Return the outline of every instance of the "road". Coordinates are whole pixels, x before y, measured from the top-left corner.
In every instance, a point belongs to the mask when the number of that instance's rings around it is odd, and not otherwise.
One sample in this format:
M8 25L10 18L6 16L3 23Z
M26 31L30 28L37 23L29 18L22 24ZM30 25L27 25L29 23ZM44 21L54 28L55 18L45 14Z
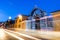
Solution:
M19 40L17 38L13 37L10 35L6 33L4 29L0 29L0 40Z
M35 37L32 35L30 35L24 34L18 31L9 30L5 29L0 29L0 40L48 40L46 39Z
M57 32L50 32L50 31L46 33L45 31L35 31L37 30L33 31L27 31L21 30L23 31L19 30L20 31L12 30L4 29L0 29L0 40L60 40L60 32L56 33ZM57 34L58 34L58 35L57 36Z

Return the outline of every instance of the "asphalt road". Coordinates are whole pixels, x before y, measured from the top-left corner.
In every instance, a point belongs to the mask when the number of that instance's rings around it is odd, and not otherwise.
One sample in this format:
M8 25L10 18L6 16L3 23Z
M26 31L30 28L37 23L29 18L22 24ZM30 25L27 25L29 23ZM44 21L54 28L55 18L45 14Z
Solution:
M37 36L33 36L33 35L27 34L28 32L27 33L25 32L23 33L23 31L22 32L19 32L19 31L5 30L5 33L7 33L8 35L12 36L12 35L15 35L15 36L13 36L14 38L18 40L49 40L49 39L42 38L38 36L38 33ZM17 37L14 37L17 36ZM11 35L11 34L13 34ZM12 38L11 38L12 39Z
M20 40L42 40L31 36L24 35L17 33L14 31L15 32L11 31L13 32L6 30L5 29L5 33L9 35L9 36L13 36L9 38L11 39L11 40L15 38L15 39Z
M5 32L4 29L0 29L0 40L19 40L17 38L13 37Z
M17 31L4 29L0 29L0 40L60 40L60 35L54 35L56 34L60 34L60 33L48 32L48 35L47 33L42 31L41 33L40 31L40 35L38 32L32 31L34 32L30 31L22 31L24 30L20 31Z

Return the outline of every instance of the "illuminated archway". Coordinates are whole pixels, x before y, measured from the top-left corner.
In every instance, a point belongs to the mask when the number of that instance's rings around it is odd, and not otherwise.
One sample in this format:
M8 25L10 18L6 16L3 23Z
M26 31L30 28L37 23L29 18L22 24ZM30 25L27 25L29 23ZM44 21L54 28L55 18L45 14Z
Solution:
M35 29L40 29L40 18L46 16L45 12L42 10L38 8L34 8L36 9L33 9L30 16L33 17L31 18L36 20L34 22L35 24ZM33 22L31 22L31 27L32 29L34 26L32 26L33 24Z

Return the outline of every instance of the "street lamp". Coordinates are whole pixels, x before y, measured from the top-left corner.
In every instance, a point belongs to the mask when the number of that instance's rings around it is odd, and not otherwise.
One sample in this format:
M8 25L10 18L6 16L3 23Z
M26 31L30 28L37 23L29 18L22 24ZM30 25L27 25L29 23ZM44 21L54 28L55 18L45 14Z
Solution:
M11 19L11 16L8 18Z

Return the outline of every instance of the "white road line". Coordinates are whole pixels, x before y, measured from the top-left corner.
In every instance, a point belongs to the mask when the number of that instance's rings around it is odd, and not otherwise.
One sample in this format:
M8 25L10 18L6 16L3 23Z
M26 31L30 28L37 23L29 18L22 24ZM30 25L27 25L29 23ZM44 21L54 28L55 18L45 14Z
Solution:
M17 32L11 31L12 30L7 30L7 31L15 33L26 37L29 38L36 40L42 40L37 38L36 38L28 35Z
M6 31L5 32L13 37L14 37L20 40L25 40L13 34Z

